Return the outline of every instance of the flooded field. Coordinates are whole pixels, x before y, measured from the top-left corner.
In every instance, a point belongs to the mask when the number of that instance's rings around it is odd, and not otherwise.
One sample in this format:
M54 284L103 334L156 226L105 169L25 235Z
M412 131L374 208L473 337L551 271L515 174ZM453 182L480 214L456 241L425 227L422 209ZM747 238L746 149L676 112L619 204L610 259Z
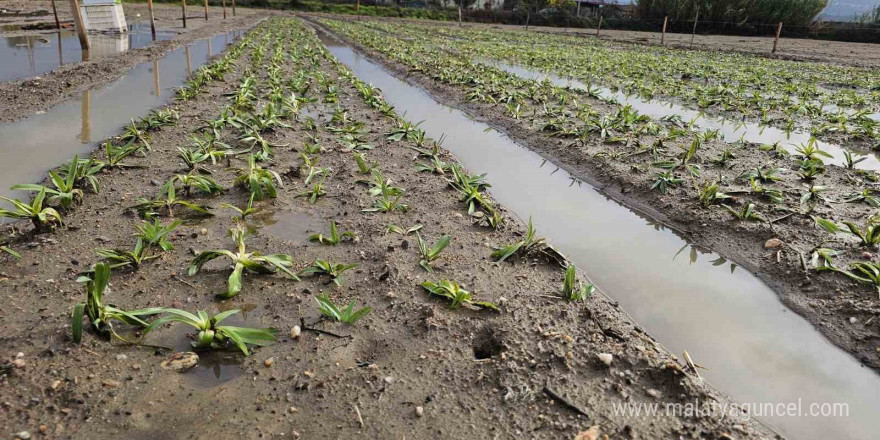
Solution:
M880 427L872 414L880 407L878 270L880 161L869 151L877 120L876 74L849 67L763 59L738 74L733 66L745 56L594 43L566 46L582 37L413 22L265 14L250 32L218 32L185 44L43 110L0 126L0 291L5 294L1 393L8 396L0 421L15 438L61 434L77 438L315 438L629 438L872 439ZM82 58L71 33L8 38L0 48L0 82L37 76ZM94 57L149 46L149 29L137 21L124 36L93 35ZM628 77L609 70L611 63L625 61ZM671 73L666 79L637 67Z

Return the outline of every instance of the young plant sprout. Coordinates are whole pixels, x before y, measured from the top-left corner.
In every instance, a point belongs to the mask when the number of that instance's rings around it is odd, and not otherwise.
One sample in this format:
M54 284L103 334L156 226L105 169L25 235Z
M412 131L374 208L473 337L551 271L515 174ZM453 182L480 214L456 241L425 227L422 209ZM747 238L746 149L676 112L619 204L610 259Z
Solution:
M438 259L439 259L442 252L450 243L452 238L447 235L441 237L434 246L429 247L420 234L416 232L421 258L420 264L427 272L433 272L433 262Z
M371 174L378 166L378 162L375 161L371 163L368 163L364 153L354 152L353 155L357 165L358 169L361 174Z
M333 303L328 294L324 293L315 297L318 304L318 309L323 315L336 321L351 325L355 323L360 319L370 313L371 307L366 307L355 310L356 299L352 299L345 309L341 309Z
M21 259L21 255L17 252L10 248L7 243L4 243L0 244L0 253L4 253L10 256L14 259L18 260Z
M47 202L52 205L60 206L62 210L69 210L73 205L81 203L83 198L83 191L76 187L81 163L76 155L70 163L63 177L54 171L49 171L50 180L55 188L49 188L42 185L34 184L19 184L11 187L12 190L33 191L38 192L43 191L49 196ZM89 179L95 192L99 192L99 186L96 179L88 172L89 167L82 170L83 179Z
M880 294L880 264L872 262L856 262L851 265L853 272L838 269L831 267L829 269L843 274L857 282L875 286L879 296Z
M23 202L16 199L11 199L0 196L0 200L7 201L13 205L14 210L0 208L0 218L23 219L27 219L31 220L36 232L45 232L52 231L58 226L63 224L61 215L53 208L43 206L46 195L45 189L41 189L30 203Z
M153 223L145 221L140 225L135 227L138 231L135 235L136 239L135 248L131 251L116 249L100 249L96 251L96 254L111 263L110 268L113 269L130 266L136 270L145 262L160 257L160 254L149 255L148 251L154 246L158 246L161 250L166 252L173 249L173 245L167 241L167 236L183 222L179 220L173 222L167 226L161 224L159 219L154 219Z
M341 234L339 234L335 220L330 222L330 233L328 237L320 233L311 235L308 241L317 242L323 245L336 245L341 242L343 238L349 238L353 240L356 239L356 235L352 232L346 231Z
M385 213L397 211L405 212L409 209L408 205L399 202L403 195L391 196L387 194L382 194L381 197L375 200L373 206L370 208L363 209L362 212L381 212Z
M847 228L848 232L858 238L859 238L861 246L871 247L876 246L880 240L880 224L877 223L876 217L871 217L866 222L864 230L861 230L854 222L842 222Z
M142 168L142 166L129 165L121 162L126 158L140 151L142 147L135 145L131 142L122 146L117 146L109 141L104 143L104 149L107 160L104 167L109 169L116 168Z
M422 287L431 294L449 299L451 303L449 309L455 309L462 305L469 308L489 309L497 311L500 311L496 305L490 302L484 301L474 301L472 293L462 288L454 281L446 280L442 280L438 284L428 281L422 282Z
M306 276L326 274L330 277L330 280L338 286L342 286L343 280L342 276L345 271L352 269L358 266L357 264L334 264L321 259L316 259L312 265L304 269L297 274L300 276Z
M313 184L312 188L306 191L299 193L296 197L306 197L310 204L315 204L319 198L326 195L326 190L325 192L323 185L329 171L325 171L321 173L321 180Z
M497 262L502 262L516 254L525 255L534 250L536 250L544 243L544 238L536 238L536 232L530 217L525 238L524 239L512 244L497 248L490 256Z
M227 292L218 294L220 298L228 299L238 295L242 288L242 278L244 270L260 274L269 274L277 270L284 273L294 280L299 281L298 276L289 270L292 265L292 256L285 254L279 254L263 255L258 252L247 253L245 242L248 232L240 226L229 231L237 248L236 252L220 249L201 252L193 259L188 269L189 276L194 276L207 262L224 256L230 259L235 266L228 280Z
M197 350L204 349L224 349L228 347L230 342L246 356L250 355L247 345L264 346L269 345L276 341L277 330L272 328L255 328L220 325L222 321L234 314L240 313L240 310L236 309L225 311L210 317L205 311L199 310L194 314L178 309L161 309L162 312L169 314L150 324L144 331L144 336L159 326L169 323L183 323L192 327L199 331L191 343L192 347Z
M129 208L135 209L143 218L152 218L159 215L164 211L170 217L174 218L174 210L178 207L184 207L200 215L213 215L208 211L209 207L182 200L177 198L175 187L173 181L165 184L160 192L155 199L151 200L144 198L138 199L137 203Z
M758 212L754 203L747 203L738 211L726 205L721 205L726 209L736 218L740 220L764 220Z
M248 205L244 208L240 208L230 204L224 203L220 204L222 208L230 209L238 213L238 216L232 218L237 220L242 221L246 219L250 215L256 212L258 210L254 206L254 202L255 194L252 193L249 198Z
M127 143L141 142L143 148L147 150L151 150L151 146L149 142L149 135L140 130L132 118L130 125L126 126L122 134L119 138L120 142Z
M256 165L257 157L251 154L248 160L249 167L246 169L236 169L238 176L235 181L235 185L248 189L253 196L255 200L262 200L264 197L277 198L276 182L278 187L282 187L283 185L280 175L276 172Z
M73 309L72 316L72 338L75 343L81 342L84 325L84 318L88 317L92 327L96 332L106 337L113 337L129 343L134 343L118 334L114 328L114 321L134 326L149 327L142 317L153 315L161 312L162 308L152 308L126 311L109 304L105 305L103 301L103 296L109 283L110 273L110 266L105 263L99 263L94 266L93 277L82 276L77 281L85 284L86 302L76 304Z
M423 225L417 224L412 227L406 229L398 225L394 224L390 224L386 226L386 233L397 233L404 236L407 236L413 233L415 233L423 228Z
M166 185L174 187L179 181L185 195L188 196L192 193L194 189L206 194L211 195L217 194L223 192L225 189L209 177L196 174L178 174L171 178L166 184Z
M595 286L592 284L584 284L577 281L575 265L568 265L565 272L565 276L563 286L563 296L570 301L578 301L585 300L591 297L595 290Z

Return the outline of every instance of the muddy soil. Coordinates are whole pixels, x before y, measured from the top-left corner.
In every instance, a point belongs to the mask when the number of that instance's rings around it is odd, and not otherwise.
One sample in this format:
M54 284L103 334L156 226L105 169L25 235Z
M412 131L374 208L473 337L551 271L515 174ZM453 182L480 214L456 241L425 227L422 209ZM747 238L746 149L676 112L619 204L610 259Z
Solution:
M35 112L43 110L67 98L95 86L115 80L136 65L159 58L170 51L195 40L238 29L247 29L266 17L277 14L272 11L238 8L236 17L232 17L231 8L227 8L227 20L222 20L222 8L209 8L210 21L205 22L203 9L190 6L188 10L187 29L182 27L180 6L156 3L154 7L157 31L173 31L178 33L173 39L154 43L148 47L128 51L115 56L103 57L77 63L68 64L35 78L0 83L0 123L17 120ZM40 11L51 11L51 2L45 1L0 0L0 8L32 13ZM31 25L42 22L51 22L54 26L54 17L50 14L46 15L23 17L17 16L0 18L0 25ZM130 23L149 19L146 4L133 4L125 3L126 21ZM60 20L71 20L68 2L57 2ZM16 30L1 32L0 36L13 36L33 34L41 31L27 31Z
M691 34L666 33L666 46L718 51L732 51L786 59L824 62L865 67L873 67L880 66L880 48L877 44L844 42L794 38L785 38L783 32L776 53L772 55L773 37L759 37L716 35L697 35L691 47ZM539 32L581 35L585 38L596 38L596 29L589 29L530 26L528 31L522 26L497 24L463 23L464 27L500 29L526 32ZM639 44L660 45L661 32L613 30L602 29L598 38L605 40ZM421 20L385 17L376 18L371 19L411 21L425 23ZM446 22L431 22L441 26L458 26L458 23ZM346 16L335 16L342 18Z
M836 264L846 268L846 260L877 261L878 256L839 234L830 239L826 233L817 227L809 216L767 212L766 217L775 220L772 228L761 222L736 221L726 210L702 208L693 189L684 188L664 194L650 188L655 174L635 171L631 160L610 160L608 145L594 141L583 147L572 148L569 141L550 137L528 121L511 119L502 106L494 106L465 98L463 88L440 83L414 71L386 55L347 38L347 42L382 63L401 78L424 88L448 105L464 109L477 120L488 124L564 168L573 175L595 186L617 201L661 221L681 233L687 240L707 249L712 249L739 264L762 279L776 291L785 304L808 320L835 344L852 353L865 365L880 371L880 305L877 300L877 290L870 286L858 285L841 275L806 269L813 248L820 245L836 249L848 249ZM736 163L712 169L708 159L703 162L706 174L735 176L761 166L777 167L785 174L797 174L790 158L778 158L752 147L735 150ZM860 185L850 172L840 167L829 166L825 175L814 183L830 188L829 200L842 201ZM838 222L845 219L866 218L875 212L874 208L848 203L827 203L812 213ZM704 144L700 150L704 159L719 157L730 145L716 142ZM800 182L782 180L783 192L793 194L804 192ZM730 188L747 192L748 182ZM648 156L641 161L652 162Z
M512 215L500 231L477 225L442 176L416 172L408 144L385 141L392 122L364 103L358 91L326 60L318 68L338 86L340 104L369 130L365 137L376 148L365 153L396 185L404 188L409 211L383 214L361 212L373 204L351 155L324 126L337 105L321 103L322 93L315 83L308 94L319 100L305 109L318 116L318 130L279 129L268 140L290 146L276 148L271 168L283 173L284 185L276 199L257 202L258 212L248 221L257 232L248 241L249 250L292 253L297 270L317 258L360 265L347 273L341 288L318 276L295 282L280 275L246 275L240 296L220 303L213 294L225 290L229 269L225 263L213 262L193 278L184 274L195 250L232 247L225 231L233 226L232 211L220 208L221 203L246 204L247 192L232 188L216 197L190 199L214 207L215 217L182 225L170 238L176 249L134 271L114 271L106 301L125 309L162 305L215 312L237 307L247 311L243 323L280 329L279 341L245 359L231 352L203 356L203 364L183 375L159 367L172 351L110 343L88 332L81 346L70 342L70 309L84 297L76 275L96 262L95 248L133 246L132 227L140 221L127 208L137 198L154 196L160 183L183 171L176 154L204 118L217 118L250 63L245 56L222 80L210 82L205 93L176 108L182 116L178 124L152 132L152 152L128 161L149 168L112 171L98 176L104 189L100 194L87 193L84 204L65 215L66 226L55 234L33 235L23 223L11 244L24 258L4 261L0 273L0 288L6 302L0 313L4 325L0 423L8 438L22 431L53 438L241 438L575 438L643 438L775 438L774 434L754 420L687 416L643 418L614 415L612 405L623 402L725 402L725 398L681 370L680 363L603 295L572 304L553 297L561 290L562 270L544 260L528 258L497 265L489 259L490 246L518 241L526 228ZM501 313L449 309L446 303L427 296L418 283L446 278L458 280L480 299L500 304ZM321 165L333 168L325 184L327 194L312 205L298 195L310 187L303 183L299 154L311 133L322 143ZM424 225L422 235L432 243L445 233L454 237L431 275L420 267L415 237L385 232L387 224ZM320 320L313 296L326 291L338 305L354 299L373 311L352 327ZM308 242L310 232L327 232L330 219L359 237L332 247ZM165 326L148 337L147 342L186 349L185 329ZM209 167L220 184L230 187L235 176L221 163ZM307 330L297 339L288 334L301 320L334 335ZM266 90L266 71L256 70L260 90ZM225 130L221 139L235 145L236 132ZM287 62L287 78L302 66ZM563 399L586 414L579 416ZM230 165L246 166L238 157Z

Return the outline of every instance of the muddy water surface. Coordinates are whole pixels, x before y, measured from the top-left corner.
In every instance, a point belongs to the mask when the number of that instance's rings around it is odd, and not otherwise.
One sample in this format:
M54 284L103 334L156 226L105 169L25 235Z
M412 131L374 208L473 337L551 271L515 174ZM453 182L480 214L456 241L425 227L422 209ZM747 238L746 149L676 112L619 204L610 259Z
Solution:
M148 114L151 108L160 107L173 97L175 88L182 85L190 71L207 62L211 55L216 55L236 38L231 33L216 36L210 39L199 40L190 45L170 52L161 59L139 65L114 82L85 91L79 96L56 105L43 114L36 114L14 122L0 125L0 195L9 196L14 193L8 189L18 183L33 183L42 180L48 170L69 160L76 154L84 155L99 146L99 142L120 132L122 127L130 122L131 118L137 119Z
M858 363L853 357L829 343L809 323L786 308L771 289L753 275L713 253L698 251L671 231L617 203L503 135L469 119L465 113L438 103L426 91L400 81L355 51L326 35L321 35L331 52L365 81L381 89L386 99L410 120L424 121L421 125L433 139L445 134L444 146L474 173L487 172L492 195L523 219L532 217L539 233L566 254L605 293L621 303L623 309L671 351L679 354L687 349L696 362L709 368L702 374L709 383L742 404L794 404L801 408L801 416L775 415L765 415L760 418L791 439L873 439L880 428L880 420L874 414L880 406L880 377ZM812 404L845 403L848 417L808 417Z

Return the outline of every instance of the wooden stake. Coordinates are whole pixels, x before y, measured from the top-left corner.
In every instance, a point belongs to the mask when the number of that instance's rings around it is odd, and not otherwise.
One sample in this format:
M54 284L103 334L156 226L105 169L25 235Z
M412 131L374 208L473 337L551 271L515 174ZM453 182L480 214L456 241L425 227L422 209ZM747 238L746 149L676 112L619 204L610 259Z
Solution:
M76 30L78 35L84 59L88 59L88 53L90 49L90 43L87 32L85 28L82 13L79 7L78 0L69 0L72 14L73 14Z
M157 40L156 39L156 33L155 22L154 17L153 4L152 0L147 0L150 22L152 38L153 41Z
M233 15L235 18L236 14L236 4L235 0L232 0L232 9Z
M459 27L462 27L462 9L460 5L458 8L458 15Z
M52 0L51 3L55 21L56 25L56 29L57 29L61 30L60 23L57 12L55 0Z
M783 24L784 23L780 22L778 24L773 46L771 54L772 53L776 53L777 51L778 42L780 37Z
M600 34L600 32L603 21L603 16L600 15L596 33L597 38Z
M186 13L186 0L181 0L182 12L183 28L187 28Z
M204 0L205 22L206 20L207 22L209 18L208 15L208 0Z
M668 20L668 16L665 16L664 18L662 31L661 40L661 45L665 45L665 38L667 27Z
M224 0L222 1L223 15L223 19L225 20L227 19L226 4L226 0Z
M694 20L694 24L693 26L691 44L690 42L691 49L693 46L694 40L700 11L697 9L696 15Z

